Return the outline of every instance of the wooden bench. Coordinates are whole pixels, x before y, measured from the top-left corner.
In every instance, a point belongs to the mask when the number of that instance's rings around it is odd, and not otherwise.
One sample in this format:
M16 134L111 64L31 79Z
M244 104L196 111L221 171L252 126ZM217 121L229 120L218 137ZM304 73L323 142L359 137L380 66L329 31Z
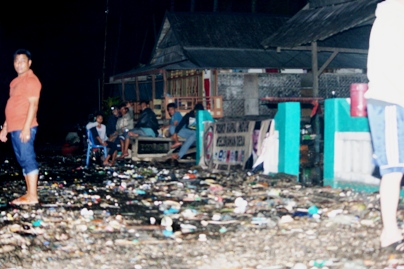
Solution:
M155 158L164 157L173 152L171 148L174 142L171 138L155 137L144 137L141 136L137 137L131 137L130 141L131 145L131 156L132 160L137 161L150 161ZM185 141L184 139L180 139L181 143Z

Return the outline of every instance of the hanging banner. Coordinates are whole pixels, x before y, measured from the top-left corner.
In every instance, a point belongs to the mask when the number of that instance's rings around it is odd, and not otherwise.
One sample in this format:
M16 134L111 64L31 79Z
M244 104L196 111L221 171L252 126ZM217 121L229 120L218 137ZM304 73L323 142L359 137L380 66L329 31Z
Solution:
M204 134L204 159L203 157L204 166L208 167L214 171L229 171L233 169L244 169L246 163L252 152L252 135L255 123L254 121L232 121L228 122L205 123Z

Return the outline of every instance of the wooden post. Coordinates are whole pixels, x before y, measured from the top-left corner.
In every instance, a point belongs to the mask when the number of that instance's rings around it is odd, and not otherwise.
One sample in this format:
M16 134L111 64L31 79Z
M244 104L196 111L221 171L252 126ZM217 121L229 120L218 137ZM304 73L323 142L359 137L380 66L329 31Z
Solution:
M137 99L136 100L137 102L141 101L138 99L140 99L139 92L139 83L138 78L136 75L135 80L136 96Z
M190 11L193 12L195 11L195 0L191 0L191 6Z
M164 99L167 95L167 74L166 70L163 70L163 89Z
M313 84L313 97L318 97L318 67L317 42L313 42L311 43L312 51L312 66Z
M156 94L155 90L156 92L155 81L155 76L153 73L152 78L152 98L153 100L156 99Z
M210 87L213 89L214 89L214 93L211 95L217 96L218 94L218 73L217 69L214 69L214 87Z
M256 11L256 0L252 0L252 5L251 9L252 13L255 13Z
M108 0L106 2L105 20L104 33L104 41L103 60L102 74L101 89L101 95L100 99L102 99L103 101L104 96L105 86L106 68L106 60L107 42L107 38L108 20L108 15L109 11L108 9L109 7Z
M313 85L313 95L314 97L318 97L319 93L319 86L318 79L319 81L318 67L317 42L312 42L312 63ZM316 135L315 140L314 146L315 150L315 166L316 174L321 176L322 178L322 175L320 175L321 171L319 166L320 160L320 121L318 113L316 113L314 117L315 117L314 122L314 127Z
M125 85L123 77L122 79L122 91L121 92L122 96L122 100L125 101Z

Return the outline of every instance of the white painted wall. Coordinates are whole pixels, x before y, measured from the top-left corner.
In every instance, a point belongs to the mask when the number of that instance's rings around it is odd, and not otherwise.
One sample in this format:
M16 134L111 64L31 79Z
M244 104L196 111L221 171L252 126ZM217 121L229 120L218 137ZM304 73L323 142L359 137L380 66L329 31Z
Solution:
M372 160L372 155L373 153L371 141L371 137L369 132L337 132L335 135L335 145L334 168L334 174L336 179L340 181L358 182L368 184L379 184L380 180L372 176L373 171L375 167Z

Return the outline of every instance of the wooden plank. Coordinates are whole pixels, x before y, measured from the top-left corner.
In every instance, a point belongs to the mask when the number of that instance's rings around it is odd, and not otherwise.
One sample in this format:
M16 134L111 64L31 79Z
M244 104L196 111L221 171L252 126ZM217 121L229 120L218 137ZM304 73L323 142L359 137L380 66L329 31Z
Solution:
M159 137L149 137L140 136L136 137L132 137L131 139L132 141L136 140L140 141L157 142L171 142L172 140L171 138Z
M349 53L364 54L368 54L368 50L362 49L343 48L325 47L317 47L317 51L320 52L330 52ZM281 52L283 50L293 50L310 51L312 50L311 46L297 46L295 47L277 47L277 52Z
M338 51L334 51L333 53L322 66L319 70L318 73L318 75L321 75L325 69L337 55L338 53Z
M176 149L177 148L171 149L171 145L172 145L174 141L170 138L158 137L144 137L140 136L138 137L131 137L130 142L132 150L131 152L131 156L132 160L136 161L140 160L149 161L153 160L157 158L161 158L162 161L164 161L172 157L171 156L171 155ZM165 151L156 153L149 153L147 152L143 153L139 153L139 148L142 143L149 143L162 144L166 143L167 144L166 149ZM182 142L183 142L186 140L182 138L178 139Z

